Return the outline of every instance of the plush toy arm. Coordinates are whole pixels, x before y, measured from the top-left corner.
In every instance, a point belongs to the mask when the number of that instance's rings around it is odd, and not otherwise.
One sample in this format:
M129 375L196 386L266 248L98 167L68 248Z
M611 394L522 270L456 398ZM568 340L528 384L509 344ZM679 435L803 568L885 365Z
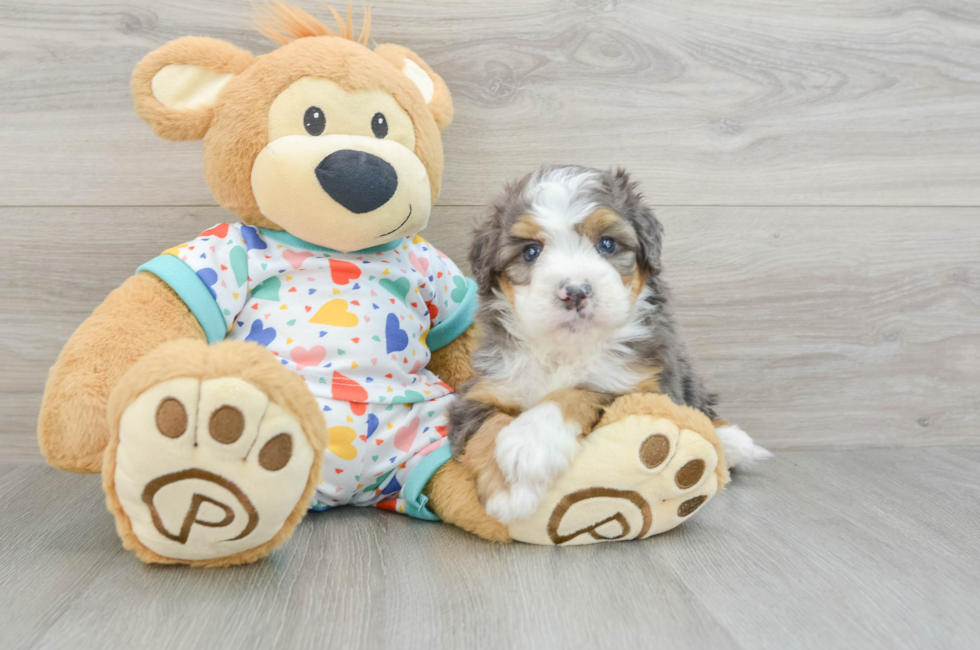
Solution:
M478 326L473 324L452 342L433 352L431 359L427 367L438 377L454 389L458 391L463 384L474 376L470 355L478 346L480 335Z
M106 414L108 396L124 373L147 353L166 341L181 338L205 339L204 332L196 319L173 290L155 276L144 272L131 277L112 293L71 336L49 373L38 422L38 438L41 449L50 464L60 469L81 473L101 472L103 451L110 437Z

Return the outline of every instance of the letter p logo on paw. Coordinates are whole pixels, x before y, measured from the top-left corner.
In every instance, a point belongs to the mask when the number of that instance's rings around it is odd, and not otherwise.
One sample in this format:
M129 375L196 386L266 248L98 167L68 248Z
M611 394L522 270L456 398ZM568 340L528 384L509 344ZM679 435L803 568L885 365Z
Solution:
M252 549L273 539L299 504L310 477L316 453L296 418L254 386L236 377L221 377L202 381L192 378L176 378L148 388L126 408L120 420L113 488L129 527L142 546L162 557L183 560L204 560L224 557Z
M248 520L240 533L227 538L227 542L242 539L251 533L258 525L259 517L254 505L235 483L205 470L195 468L165 475L151 481L146 485L141 498L149 509L154 526L159 533L165 537L181 544L186 544L194 524L211 528L224 528L233 525L236 519L236 510L243 511ZM155 497L163 489L185 481L191 482L202 481L213 484L213 488L205 490L221 496L231 495L236 507L230 506L217 498L195 491L189 500L187 510L176 534L169 529L155 501ZM202 519L201 509L206 503L221 511L223 517L216 521L210 518ZM172 506L165 510L173 511Z

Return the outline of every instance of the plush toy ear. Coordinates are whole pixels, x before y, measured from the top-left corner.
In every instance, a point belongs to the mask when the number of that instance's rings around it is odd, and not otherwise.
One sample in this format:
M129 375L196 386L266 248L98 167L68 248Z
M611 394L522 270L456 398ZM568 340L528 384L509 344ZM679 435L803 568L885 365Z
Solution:
M144 119L158 136L175 141L202 139L209 128L213 115L213 107L222 88L236 75L247 69L253 60L253 55L221 40L198 37L184 37L170 42L146 56L138 65L133 74L131 85L137 114Z
M393 44L384 44L377 47L374 51L390 62L412 81L419 90L429 109L440 131L445 130L453 120L453 106L452 99L447 86L441 77L433 71L423 59L407 48Z

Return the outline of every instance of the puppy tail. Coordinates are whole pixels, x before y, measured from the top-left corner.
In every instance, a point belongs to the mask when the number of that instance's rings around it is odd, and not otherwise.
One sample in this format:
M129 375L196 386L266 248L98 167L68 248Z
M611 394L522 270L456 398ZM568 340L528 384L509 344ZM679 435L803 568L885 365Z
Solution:
M725 451L727 462L729 468L738 467L745 469L749 468L759 461L772 458L773 454L766 449L754 443L753 439L736 424L726 424L715 429Z

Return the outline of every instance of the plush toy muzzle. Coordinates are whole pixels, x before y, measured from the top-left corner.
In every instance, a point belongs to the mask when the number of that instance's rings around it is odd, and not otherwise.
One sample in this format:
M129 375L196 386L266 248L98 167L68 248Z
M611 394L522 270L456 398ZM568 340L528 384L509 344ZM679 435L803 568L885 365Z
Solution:
M316 177L324 191L335 201L351 212L361 214L372 211L386 204L395 193L398 186L398 177L395 168L381 157L362 151L344 149L333 153L324 158L315 170Z

